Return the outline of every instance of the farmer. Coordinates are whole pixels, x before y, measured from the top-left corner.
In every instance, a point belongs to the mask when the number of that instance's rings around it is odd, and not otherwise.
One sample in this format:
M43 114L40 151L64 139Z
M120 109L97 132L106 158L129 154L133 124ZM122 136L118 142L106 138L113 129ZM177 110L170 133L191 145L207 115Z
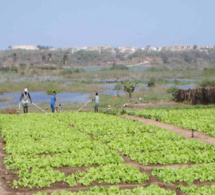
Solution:
M23 107L23 111L24 113L28 113L28 104L33 102L32 101L32 100L27 88L25 88L23 92L21 94L20 99L20 103L21 103Z
M56 112L55 111L56 95L56 93L53 93L51 97L51 101L50 104L52 113Z
M97 112L98 112L99 104L99 99L98 92L96 92L96 94L94 95L96 95L94 99L91 101L95 101L94 111Z

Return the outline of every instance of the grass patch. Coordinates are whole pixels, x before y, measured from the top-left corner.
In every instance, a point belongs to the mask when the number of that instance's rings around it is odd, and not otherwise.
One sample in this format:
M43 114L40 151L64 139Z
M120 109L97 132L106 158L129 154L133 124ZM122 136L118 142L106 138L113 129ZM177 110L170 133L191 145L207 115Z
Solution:
M171 106L166 106L158 107L146 108L149 110L156 110L154 109L158 110L156 109L160 110L158 109L171 110L180 110L195 109L213 109L215 108L215 104L211 105L185 105L173 106L169 107Z
M93 92L109 89L109 87L98 85L100 84L84 84L74 83L65 85L63 82L50 81L42 82L38 82L26 81L24 82L8 82L3 85L0 86L0 94L7 93L15 92L19 92L23 91L24 88L28 88L30 92L31 91L46 91L54 89L60 89L64 91L65 92L83 92L81 93L88 92Z

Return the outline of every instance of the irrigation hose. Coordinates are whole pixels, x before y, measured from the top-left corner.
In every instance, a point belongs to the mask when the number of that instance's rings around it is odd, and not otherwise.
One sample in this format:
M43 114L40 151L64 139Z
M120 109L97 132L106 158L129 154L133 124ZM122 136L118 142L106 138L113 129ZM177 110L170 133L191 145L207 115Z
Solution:
M43 112L46 113L46 112L37 105L33 103L30 103L33 105Z
M87 101L81 108L79 108L78 112L82 110L86 105L92 101L93 100L91 100Z
M36 107L40 110L45 113L48 113L42 109L37 105L33 103L31 103L32 105ZM19 112L21 115L21 102L19 102ZM29 101L28 103L30 103Z

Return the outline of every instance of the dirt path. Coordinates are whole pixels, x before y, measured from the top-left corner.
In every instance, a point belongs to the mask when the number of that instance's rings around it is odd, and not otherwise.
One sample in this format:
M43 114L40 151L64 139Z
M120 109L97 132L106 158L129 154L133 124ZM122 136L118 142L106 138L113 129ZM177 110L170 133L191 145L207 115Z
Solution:
M169 131L171 131L181 135L185 137L185 139L191 139L191 138L196 140L210 144L215 146L215 138L212 137L201 132L194 131L194 138L192 138L192 130L186 129L181 128L174 125L169 124L161 122L156 121L151 119L147 119L136 116L123 115L122 117L131 119L136 120L137 120L142 123L146 125L154 125L161 128L165 129Z

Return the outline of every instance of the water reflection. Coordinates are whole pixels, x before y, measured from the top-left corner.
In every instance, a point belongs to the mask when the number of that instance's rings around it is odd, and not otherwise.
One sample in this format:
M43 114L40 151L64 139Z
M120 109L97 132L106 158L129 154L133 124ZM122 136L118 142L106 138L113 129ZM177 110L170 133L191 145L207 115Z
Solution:
M68 92L64 92L57 95L59 99L58 103L65 104L73 104L75 103L82 104L89 100L90 98L90 93L82 93ZM0 102L0 108L5 108L11 106L18 106L19 100L21 93L5 93L0 95L0 100L5 98L4 102ZM34 103L39 104L43 103L45 104L49 104L50 100L50 96L47 95L46 92L42 91L37 91L35 92L30 92L30 94ZM116 96L118 95L118 91L113 89L117 83L103 83L105 84L100 84L98 85L102 86L110 88L110 89L98 91L100 93L98 94L103 94L112 96ZM197 86L194 84L188 84L186 85L178 85L177 87L185 90L194 88ZM139 91L141 88L150 89L147 84L141 84L138 84L135 91ZM156 87L164 87L168 88L176 85L172 84L164 84L162 85L156 85ZM122 96L126 93L122 90L119 91L119 95Z

